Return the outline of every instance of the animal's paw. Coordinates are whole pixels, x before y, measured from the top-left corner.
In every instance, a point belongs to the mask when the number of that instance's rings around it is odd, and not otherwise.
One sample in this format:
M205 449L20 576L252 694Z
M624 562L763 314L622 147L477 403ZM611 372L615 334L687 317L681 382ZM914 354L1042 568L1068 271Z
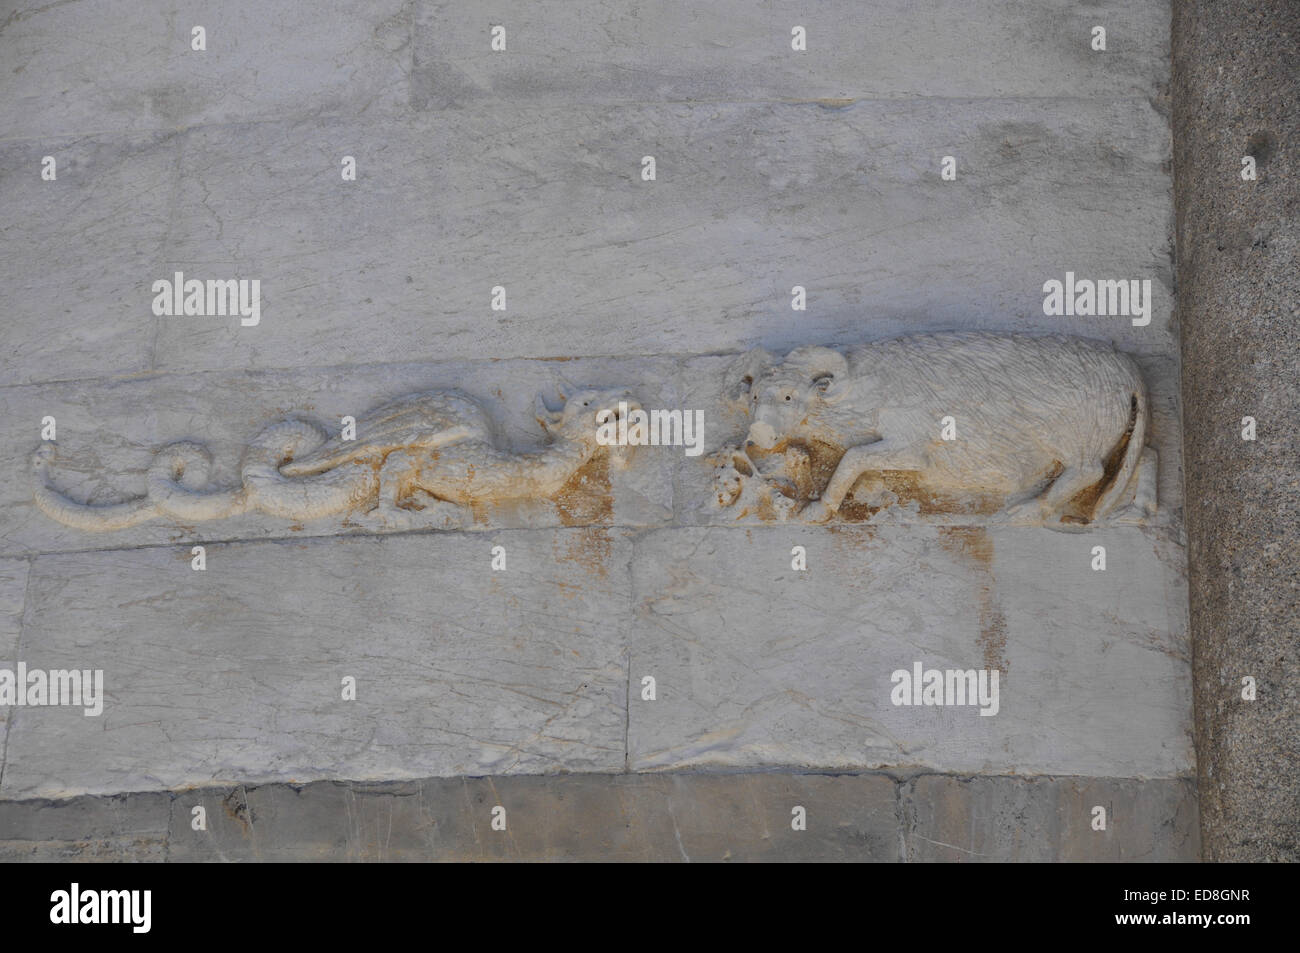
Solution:
M825 523L833 517L835 512L823 500L815 500L808 503L799 513L800 518L806 522L819 523Z
M747 484L754 476L754 468L742 449L730 449L716 455L714 459L714 472L713 483L716 505L721 508L731 506L739 500Z
M468 509L452 502L439 499L421 491L417 491L405 504L396 506L386 500L365 513L358 523L373 531L384 532L396 532L414 530L459 530L466 526L469 516Z
M364 513L356 522L368 530L376 532L398 532L415 528L419 514L402 508L384 505L380 505Z

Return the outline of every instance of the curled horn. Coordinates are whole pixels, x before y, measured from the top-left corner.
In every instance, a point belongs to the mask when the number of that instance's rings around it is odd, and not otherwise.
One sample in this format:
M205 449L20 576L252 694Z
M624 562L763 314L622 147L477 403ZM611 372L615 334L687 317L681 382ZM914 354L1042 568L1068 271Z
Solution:
M840 352L826 347L814 346L797 349L787 357L787 361L800 365L808 379L827 400L833 400L842 394L844 382L848 376L848 361Z
M568 398L579 391L579 387L561 373L556 372L554 376L557 393L561 402L567 402Z
M726 375L726 395L732 400L748 400L754 381L768 368L775 364L775 357L763 348L756 347L737 358L728 369Z
M563 416L562 412L553 411L548 408L543 396L540 392L536 397L534 403L534 414L537 421L545 432L550 433L551 428L561 423Z

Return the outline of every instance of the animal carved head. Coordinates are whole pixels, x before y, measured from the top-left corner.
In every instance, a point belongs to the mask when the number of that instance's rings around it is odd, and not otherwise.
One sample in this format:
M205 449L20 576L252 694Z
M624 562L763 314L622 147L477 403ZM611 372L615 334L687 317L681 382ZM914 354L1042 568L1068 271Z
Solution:
M823 411L843 398L848 384L848 362L840 352L824 347L804 347L792 351L782 362L764 366L753 364L747 378L742 379L742 388L748 391L751 421L747 439L762 449L771 449L791 436L816 437L816 422Z
M616 424L623 415L643 408L627 389L581 389L566 395L562 390L559 395L564 401L563 411L550 411L541 395L536 398L536 418L550 436L582 444L594 450L598 446L597 435L600 424L610 422ZM619 465L627 465L633 448L613 446L610 457Z

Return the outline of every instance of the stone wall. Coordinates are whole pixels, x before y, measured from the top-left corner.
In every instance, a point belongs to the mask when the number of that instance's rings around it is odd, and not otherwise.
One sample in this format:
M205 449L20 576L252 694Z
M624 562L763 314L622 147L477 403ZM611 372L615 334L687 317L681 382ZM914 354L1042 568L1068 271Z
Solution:
M88 718L78 708L1 708L0 838L7 856L383 857L340 824L356 798L391 812L428 797L403 851L497 857L470 790L507 807L522 857L597 857L630 817L642 819L626 856L677 859L767 856L761 832L821 796L797 856L887 859L1171 859L1197 856L1179 395L1179 331L1173 310L1169 4L983 1L862 5L840 0L797 10L730 0L647 13L607 2L394 3L291 3L20 8L1 32L3 153L6 345L1 364L0 582L8 657L37 669L104 669L105 712ZM950 330L1058 332L1105 341L1136 358L1150 392L1159 510L1145 523L1054 529L916 505L819 525L744 517L715 507L711 453L743 440L748 421L726 390L738 354ZM524 453L546 445L532 402L575 387L626 388L646 407L703 411L705 453L641 447L625 469L593 463L555 497L484 507L452 530L245 514L203 523L161 519L106 533L62 525L34 506L32 460L46 416L58 421L54 485L75 500L106 504L143 494L156 450L184 438L211 450L214 485L233 486L249 439L291 412L332 427L402 394L456 387L482 404L503 450ZM891 674L913 666L1000 671L1000 711L891 705ZM261 320L153 314L151 285L174 275L261 280ZM1043 283L1070 273L1096 280L1150 280L1152 317L1045 315ZM212 800L210 838L195 837L182 821L193 797ZM543 818L582 798L571 829L541 828ZM506 26L506 51L489 46L495 24ZM794 25L806 28L807 51L790 48ZM206 51L190 49L194 25L206 28ZM806 288L807 310L791 310L793 286ZM95 37L94 58L68 37Z

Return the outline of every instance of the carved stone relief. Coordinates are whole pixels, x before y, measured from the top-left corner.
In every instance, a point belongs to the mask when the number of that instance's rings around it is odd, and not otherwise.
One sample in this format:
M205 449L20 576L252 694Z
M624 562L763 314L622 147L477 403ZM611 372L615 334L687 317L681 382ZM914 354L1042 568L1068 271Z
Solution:
M1148 445L1150 411L1146 386L1134 360L1104 344L1079 338L987 333L939 333L884 340L841 351L817 346L797 348L780 361L759 348L734 360L724 381L723 404L704 414L716 421L738 412L748 432L713 456L712 504L721 518L781 521L920 519L936 514L1073 529L1100 522L1145 522L1155 514L1156 451ZM394 400L359 418L357 439L331 438L319 424L296 417L265 427L243 450L240 487L210 488L212 458L203 444L181 440L158 451L148 473L145 496L110 505L75 501L55 487L55 444L47 442L34 454L35 503L47 516L82 530L117 530L159 517L186 524L256 511L297 522L346 513L347 525L380 530L465 527L475 506L502 501L550 499L598 453L626 466L633 447L601 445L599 422L644 413L626 390L583 390L568 398L562 412L549 412L539 396L535 413L551 442L541 453L513 453L493 428L482 404L459 390L435 390Z
M207 486L213 460L203 444L182 440L160 450L149 469L145 496L110 505L75 502L52 486L50 469L57 452L54 442L45 443L34 453L35 503L45 514L62 523L85 530L121 530L160 516L188 524L255 511L297 521L344 513L378 529L461 527L476 504L506 500L551 498L596 454L608 454L615 465L627 465L632 448L600 446L592 420L603 411L616 420L621 406L630 411L641 406L624 390L582 390L567 398L562 412L548 411L540 395L536 402L537 419L552 442L539 453L516 453L502 449L483 406L459 390L439 390L402 397L377 408L358 421L357 439L330 438L323 427L306 419L290 418L264 428L246 447L241 466L242 486L226 489Z
M912 513L955 512L1014 522L1076 527L1100 521L1141 522L1154 514L1157 453L1145 443L1151 427L1147 388L1133 360L1105 345L1080 338L948 332L874 342L842 353L826 347L801 347L779 361L763 350L750 351L733 365L729 397L746 405L749 424L746 440L715 455L715 504L740 516L824 522L837 515L864 520L889 507L910 508Z

